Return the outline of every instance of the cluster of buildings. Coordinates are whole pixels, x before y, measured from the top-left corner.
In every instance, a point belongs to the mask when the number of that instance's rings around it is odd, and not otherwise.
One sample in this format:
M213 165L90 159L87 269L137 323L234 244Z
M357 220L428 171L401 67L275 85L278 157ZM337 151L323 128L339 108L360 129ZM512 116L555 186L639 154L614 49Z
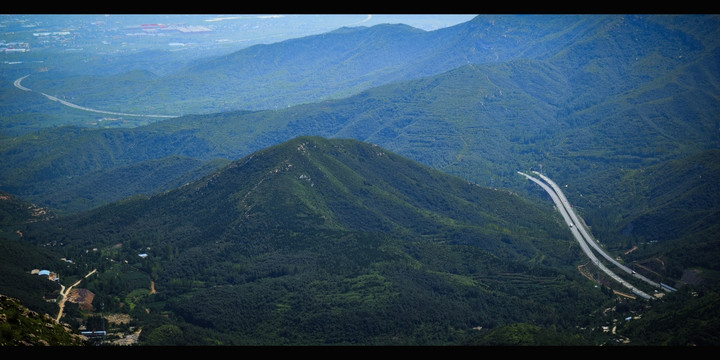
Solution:
M32 269L30 273L34 275L43 276L47 276L49 280L59 282L59 275L56 273L48 270ZM61 262L62 261L69 263L73 263L73 261L69 259L65 258L61 258Z
M31 272L31 274L41 276L47 276L49 280L54 281L59 281L59 277L57 273L52 272L48 270L44 270L34 269Z

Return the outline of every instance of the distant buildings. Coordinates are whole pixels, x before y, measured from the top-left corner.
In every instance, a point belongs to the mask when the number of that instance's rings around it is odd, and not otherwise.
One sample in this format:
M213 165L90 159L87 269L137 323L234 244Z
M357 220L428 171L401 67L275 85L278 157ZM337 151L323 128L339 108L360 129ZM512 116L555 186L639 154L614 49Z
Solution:
M164 24L141 24L143 25L130 27L127 29L135 31L124 34L128 36L151 35L156 35L162 32L177 32L186 34L199 33L207 33L212 32L212 29L202 26L194 25L172 24L168 25Z
M30 46L29 43L23 42L8 42L0 41L0 52L25 52L30 50Z
M58 32L51 32L33 33L34 38L35 37L54 36L67 36L71 34L70 32L66 31L62 31Z

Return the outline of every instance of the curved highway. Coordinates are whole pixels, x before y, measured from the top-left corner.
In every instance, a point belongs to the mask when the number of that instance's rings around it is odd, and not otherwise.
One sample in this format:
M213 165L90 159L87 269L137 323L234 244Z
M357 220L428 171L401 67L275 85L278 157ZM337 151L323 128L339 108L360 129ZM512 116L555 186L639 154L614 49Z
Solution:
M605 258L613 264L627 273L657 288L661 288L661 285L635 272L626 266L616 261L613 257L608 254L598 245L596 240L587 232L584 224L578 218L558 185L546 176L536 171L532 171L549 184L558 195L561 201L562 205L570 215L575 225L580 231L585 238L587 242Z
M550 196L569 227L573 235L580 245L582 249L592 262L602 270L606 274L622 285L631 290L633 293L646 299L652 299L650 295L638 289L624 280L607 267L597 258L588 245L592 246L606 258L611 259L602 249L597 246L579 221L564 195L557 185L546 177L534 171L552 186L552 188L538 179L522 172L518 171L518 173L541 186ZM615 264L617 263L614 259L610 260Z
M74 104L50 95L40 92L44 96L50 100L57 101L66 106L85 111L112 115L123 116L145 117L160 118L174 118L178 116L170 115L158 115L136 114L125 113L106 111L93 109ZM31 92L32 90L21 85L21 81L31 75L26 75L14 81L14 86L19 89L25 91Z

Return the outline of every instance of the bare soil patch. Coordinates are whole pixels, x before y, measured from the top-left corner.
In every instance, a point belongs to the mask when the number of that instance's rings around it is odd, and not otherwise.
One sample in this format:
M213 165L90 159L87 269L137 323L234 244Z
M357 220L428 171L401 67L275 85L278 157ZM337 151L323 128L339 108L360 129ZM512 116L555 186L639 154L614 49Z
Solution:
M86 289L72 289L68 295L68 301L79 304L80 309L84 311L92 311L93 309L92 302L94 298L94 293Z

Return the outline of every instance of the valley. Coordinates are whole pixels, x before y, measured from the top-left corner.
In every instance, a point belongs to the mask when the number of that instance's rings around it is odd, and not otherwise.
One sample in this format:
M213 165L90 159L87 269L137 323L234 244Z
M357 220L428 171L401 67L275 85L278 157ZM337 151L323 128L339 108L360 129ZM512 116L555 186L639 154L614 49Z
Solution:
M219 42L220 24L302 23L303 17L238 19L172 18L123 28L92 16L57 29L41 16L30 23L4 18L4 44L22 43L22 51L3 52L0 112L0 294L12 296L76 329L109 329L114 334L134 334L137 346L437 345L701 346L717 344L720 208L720 101L720 17L713 15L484 15L443 26L418 28L404 23L372 23L381 17L350 15L326 29L306 23L304 36L268 35L257 43ZM73 303L58 303L71 283L94 295L88 309ZM29 264L58 269L63 283L41 282L27 273ZM26 336L0 321L0 335ZM245 36L234 26L221 36Z

